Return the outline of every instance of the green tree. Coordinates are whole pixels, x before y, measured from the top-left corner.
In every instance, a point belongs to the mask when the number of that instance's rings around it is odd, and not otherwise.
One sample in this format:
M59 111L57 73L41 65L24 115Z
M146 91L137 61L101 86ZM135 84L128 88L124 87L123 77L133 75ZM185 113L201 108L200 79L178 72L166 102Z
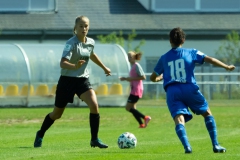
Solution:
M221 45L216 52L216 55L218 55L220 59L226 63L231 64L240 64L240 35L235 31L230 32L232 33L227 34L226 38L222 43Z
M238 33L239 32L233 31L231 33L227 34L226 38L222 43L221 45L216 52L216 56L217 54L219 57L219 59L228 64L240 65L240 37ZM229 83L228 88L228 96L230 100L232 94L231 91L231 86ZM231 76L227 76L227 77L229 81L231 80ZM240 80L240 76L237 76L237 79ZM238 66L238 71L239 73L240 69ZM237 94L239 94L238 92Z
M100 42L100 43L107 44L111 43L115 44L119 44L120 46L124 47L124 43L123 32L121 31L119 31L119 35L118 36L116 32L113 32L105 36L103 35L98 35L97 38Z
M133 49L132 44L133 40L135 39L137 35L135 30L131 30L133 31L127 36L127 41L123 36L123 32L121 31L120 30L118 35L116 32L113 32L105 36L103 35L98 35L97 38L100 42L101 43L105 44L108 43L118 44L124 48L128 51L133 50L137 52L141 52L140 47L144 45L145 44L145 40L141 40ZM126 49L125 47L125 42L127 47Z

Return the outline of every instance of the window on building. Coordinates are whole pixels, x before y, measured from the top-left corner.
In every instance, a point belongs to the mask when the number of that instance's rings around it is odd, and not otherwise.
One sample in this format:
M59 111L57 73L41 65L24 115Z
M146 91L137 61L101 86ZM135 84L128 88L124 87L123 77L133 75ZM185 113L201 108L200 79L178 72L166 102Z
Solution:
M23 13L40 12L55 12L57 8L57 0L0 0L0 12L5 13L17 13L21 12Z
M160 57L146 57L146 69L145 73L152 73L154 68L156 65ZM148 95L151 97L156 94L156 86L151 84L149 84L145 86L146 92L150 94ZM150 75L146 75L146 81L148 81L149 83L150 79Z
M195 12L240 12L240 0L192 0L144 0L137 0L148 10L154 12L192 12L190 13Z

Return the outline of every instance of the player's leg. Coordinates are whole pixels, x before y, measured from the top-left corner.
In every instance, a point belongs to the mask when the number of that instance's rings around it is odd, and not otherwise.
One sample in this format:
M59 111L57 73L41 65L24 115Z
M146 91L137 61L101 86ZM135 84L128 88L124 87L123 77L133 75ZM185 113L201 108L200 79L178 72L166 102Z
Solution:
M188 139L185 127L185 120L183 115L182 114L178 114L180 115L175 116L174 120L175 124L175 130L178 137L184 147L185 151L185 153L192 153L192 150L189 142Z
M185 127L185 122L189 121L192 117L191 113L189 112L188 108L183 101L184 97L188 95L182 92L186 90L185 89L181 89L181 85L175 84L173 85L168 86L167 91L167 102L168 108L175 123L175 131L185 150L185 153L192 153L191 145L190 144L188 140L187 133Z
M132 114L135 118L139 124L139 128L145 128L145 126L143 122L142 121L141 117L143 116L144 117L144 115L142 115L139 111L135 109L136 107L136 103L131 103L127 102L126 106L126 110L132 113Z
M37 131L34 143L34 146L35 148L43 146L42 145L43 138L44 136L46 131L51 127L55 120L60 118L62 115L64 111L65 107L63 108L54 107L53 111L51 113L47 114L43 122L39 131Z
M131 112L139 124L139 128L145 128L150 120L151 118L150 116L146 116L137 110L137 103L139 99L139 97L131 94L130 95L127 102L126 107L125 107L127 111ZM145 123L142 122L142 120L143 118Z
M203 95L199 90L200 89L196 88L190 92L192 92L192 93L186 101L186 102L193 112L197 114L197 115L201 114L204 118L205 124L210 136L212 143L213 147L213 151L216 153L219 152L224 153L222 152L226 152L226 149L222 147L218 144L217 135L217 130L216 123L214 117L213 117L207 102ZM190 90L189 87L188 90ZM191 101L188 100L191 99Z
M202 115L204 118L206 127L208 131L212 142L213 148L213 152L218 153L222 153L226 152L226 148L223 147L219 145L217 138L217 128L215 120L211 112L209 107L208 110L204 113Z
M34 147L41 147L43 138L45 133L51 126L53 124L55 120L61 118L61 117L68 102L73 102L73 98L75 93L75 90L74 90L76 86L74 84L76 83L72 83L75 79L71 77L68 77L60 76L57 87L55 101L55 106L52 112L46 115L46 116L39 131L36 133L36 137L34 143Z
M89 120L90 120L91 139L90 143L91 147L108 148L108 145L104 144L98 137L99 126L100 122L100 117L98 105L97 100L95 93L92 89L90 89L80 95L80 97L88 106L90 110Z

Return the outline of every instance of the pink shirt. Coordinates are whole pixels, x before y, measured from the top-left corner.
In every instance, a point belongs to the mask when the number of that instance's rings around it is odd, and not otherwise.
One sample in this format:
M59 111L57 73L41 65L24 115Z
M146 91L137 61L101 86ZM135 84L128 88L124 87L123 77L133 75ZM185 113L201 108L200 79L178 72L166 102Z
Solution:
M130 94L137 96L140 98L142 97L143 93L143 85L142 80L133 80L135 81L130 81L131 90ZM136 64L133 64L131 69L130 72L130 77L138 77L144 75L144 73L141 67L138 63L134 63Z

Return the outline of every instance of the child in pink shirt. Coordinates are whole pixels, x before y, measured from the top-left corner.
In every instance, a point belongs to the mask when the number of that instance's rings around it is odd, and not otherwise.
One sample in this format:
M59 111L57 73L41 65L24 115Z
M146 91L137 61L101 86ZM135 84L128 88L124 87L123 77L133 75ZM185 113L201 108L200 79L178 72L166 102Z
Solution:
M130 82L131 91L126 106L126 110L132 113L134 117L135 117L139 124L139 128L143 128L147 127L148 122L152 119L151 118L150 116L146 116L144 115L135 108L137 108L136 105L140 97L141 98L143 94L143 85L142 80L145 80L146 78L142 68L139 63L136 62L136 61L141 59L141 53L137 53L133 51L129 51L131 52L128 52L128 59L131 65L131 69L129 75L129 77L120 77L120 80L123 81L125 80ZM143 124L142 119L144 119L144 123Z

